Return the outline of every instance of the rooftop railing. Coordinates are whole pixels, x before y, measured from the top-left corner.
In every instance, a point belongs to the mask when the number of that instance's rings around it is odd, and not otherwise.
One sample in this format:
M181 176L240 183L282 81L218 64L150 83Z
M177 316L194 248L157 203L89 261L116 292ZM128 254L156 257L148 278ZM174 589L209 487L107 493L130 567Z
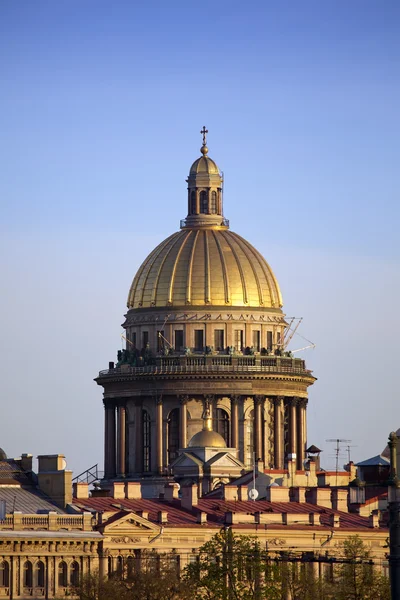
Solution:
M152 364L146 364L142 366L133 366L126 364L100 371L99 378L106 377L129 375L137 376L146 375L179 374L188 374L195 373L199 374L254 373L280 373L308 375L312 372L306 369L304 360L299 358L289 358L277 356L255 356L192 355L188 356L163 356L152 359Z
M0 530L42 530L55 531L59 530L80 531L92 531L93 519L92 514L88 513L80 515L61 515L54 512L47 514L23 514L15 511L15 513L7 514L5 519L0 521Z

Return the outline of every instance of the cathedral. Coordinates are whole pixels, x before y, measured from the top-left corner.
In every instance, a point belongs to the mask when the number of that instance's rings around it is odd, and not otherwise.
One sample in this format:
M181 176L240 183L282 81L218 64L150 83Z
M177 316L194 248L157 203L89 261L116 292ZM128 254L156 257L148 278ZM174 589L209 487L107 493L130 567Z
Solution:
M128 296L124 327L126 348L118 353L118 361L99 373L96 381L104 390L105 428L105 485L117 480L146 480L162 486L170 476L185 475L183 465L199 482L207 472L214 475L202 491L207 492L257 464L258 471L281 470L287 466L288 459L294 461L298 470L304 469L307 430L306 425L307 389L315 380L302 358L297 358L287 351L288 330L280 288L272 269L261 254L244 238L230 230L229 220L224 216L223 176L216 162L209 157L206 136L208 132L203 126L201 154L191 165L187 180L187 215L180 223L180 229L161 242L146 258L135 275ZM218 469L218 459L224 458Z

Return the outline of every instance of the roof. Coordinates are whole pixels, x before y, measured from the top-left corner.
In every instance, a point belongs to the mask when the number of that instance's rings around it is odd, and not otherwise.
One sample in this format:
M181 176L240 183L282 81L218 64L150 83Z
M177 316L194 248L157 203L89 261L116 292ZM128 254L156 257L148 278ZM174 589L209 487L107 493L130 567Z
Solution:
M216 306L278 308L282 307L282 297L278 283L269 265L258 251L247 241L237 234L228 230L187 228L173 234L158 245L143 262L134 279L129 292L127 304L131 309L159 307Z
M254 514L255 512L274 513L278 514L287 513L291 514L295 513L302 514L316 513L321 515L321 525L312 526L318 528L330 527L330 515L335 514L340 516L340 528L354 529L369 528L369 519L353 513L342 512L308 503L288 502L250 501L227 501L219 499L199 499L198 504L190 511L182 508L180 500L169 501L158 499L117 500L110 497L88 498L81 501L74 501L74 506L84 510L92 509L98 511L117 513L123 510L135 512L143 511L148 512L150 521L158 522L158 511L164 511L168 513L168 520L167 527L193 527L197 522L197 516L200 511L208 514L207 526L219 528L225 523L225 513L230 512L246 514ZM298 528L310 527L310 525L300 525L295 523L289 527ZM281 527L281 525L270 524L269 527ZM251 528L253 524L246 524L245 528ZM240 528L242 525L234 525ZM111 518L115 518L115 514Z
M51 500L41 492L33 487L28 488L13 486L4 486L0 485L0 500L6 500L6 512L9 513L15 511L19 511L26 514L44 513L46 512L53 511L63 515L66 512L64 511L51 502Z
M356 464L357 467L378 466L388 466L390 465L390 461L385 457L381 455L377 455L375 456L370 458Z

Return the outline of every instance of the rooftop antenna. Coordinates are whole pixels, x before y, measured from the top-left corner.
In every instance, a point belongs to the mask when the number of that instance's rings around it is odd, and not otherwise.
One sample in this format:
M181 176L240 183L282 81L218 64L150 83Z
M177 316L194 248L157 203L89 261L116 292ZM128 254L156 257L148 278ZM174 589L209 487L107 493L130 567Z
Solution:
M350 449L358 446L354 445L348 445L346 446L346 450L348 457L348 463L352 462L351 461L351 453Z
M336 438L337 439L326 439L326 442L331 442L336 443L335 453L336 457L336 470L335 468L336 474L336 481L335 485L337 486L338 478L339 457L340 449L340 444L343 443L349 443L353 440Z

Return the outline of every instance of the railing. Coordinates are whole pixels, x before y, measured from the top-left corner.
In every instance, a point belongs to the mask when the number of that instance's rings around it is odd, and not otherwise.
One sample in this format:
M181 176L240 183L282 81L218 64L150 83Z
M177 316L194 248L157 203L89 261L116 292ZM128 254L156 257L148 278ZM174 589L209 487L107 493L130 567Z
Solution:
M311 371L306 369L304 359L275 356L239 356L209 355L193 356L156 357L153 364L136 367L127 364L122 366L100 371L99 378L117 376L138 376L172 374L189 374L194 373L198 374L219 373L277 373L310 375Z
M196 218L195 226L205 226L216 225L216 224L220 226L229 227L229 220L223 217L222 216L218 223L215 223L214 220L211 222L206 219L201 220L201 214L197 215L192 215L192 219L188 218L180 220L180 227L182 228L194 226L194 222L193 217L197 217ZM214 214L212 215L206 215L209 216L215 217L219 216Z
M7 515L5 519L0 521L0 530L12 530L16 531L23 530L39 530L57 531L61 529L66 530L90 531L92 529L93 519L91 513L85 513L81 515L61 515L54 512L44 515L31 514L27 516L17 512L16 513Z
M78 475L74 479L73 477L72 483L82 483L82 482L90 484L101 479L104 475L104 472L98 469L98 464L96 464L91 467Z

